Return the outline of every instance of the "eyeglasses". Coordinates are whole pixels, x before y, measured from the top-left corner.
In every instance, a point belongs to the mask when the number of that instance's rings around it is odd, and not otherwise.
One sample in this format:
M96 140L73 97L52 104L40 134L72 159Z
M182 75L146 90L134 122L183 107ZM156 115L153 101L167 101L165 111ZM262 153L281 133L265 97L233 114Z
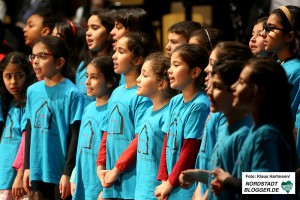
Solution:
M279 30L283 31L286 29L282 28L273 27L269 25L268 26L265 22L263 25L263 30L265 30L265 31L268 35L271 31L275 30Z
M35 58L39 59L44 60L49 56L51 55L51 56L55 55L53 54L42 52L40 53L36 54L33 54L29 55L29 61L33 62L35 59Z

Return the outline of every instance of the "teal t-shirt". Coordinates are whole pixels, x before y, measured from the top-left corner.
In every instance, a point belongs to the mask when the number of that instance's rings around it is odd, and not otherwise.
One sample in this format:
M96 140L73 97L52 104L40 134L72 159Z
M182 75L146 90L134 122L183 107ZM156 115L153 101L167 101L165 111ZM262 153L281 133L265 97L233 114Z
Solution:
M72 199L82 200L83 199L90 200L94 200L98 198L98 196L102 190L102 186L100 181L97 175L97 169L96 162L101 141L103 134L103 132L107 130L107 104L102 105L97 107L95 101L87 106L84 111L81 122L80 131L77 150L76 161L76 180L75 178L76 189Z
M202 135L201 144L198 154L195 167L196 169L209 170L209 166L213 148L217 140L219 132L223 131L222 130L222 129L227 128L226 122L226 118L224 114L219 112L213 113L211 111L206 120ZM201 192L202 197L207 189L208 189L206 184L200 182Z
M30 159L30 179L36 181L41 181L50 183L59 184L59 182L64 170L66 162L68 150L68 143L69 126L75 122L81 120L83 109L83 96L76 86L68 78L53 87L46 86L44 80L38 82L30 86L27 91L26 119L30 119L31 125Z
M13 100L9 107L9 109L3 129L2 135L0 143L0 190L10 190L11 188L17 173L17 171L12 168L12 165L16 156L22 137L22 128L24 125L24 120L23 120L25 109L24 107L22 108L15 107Z
M281 65L284 69L287 75L289 83L292 85L292 88L290 92L291 107L293 118L294 120L298 121L296 116L298 109L300 101L300 60L297 58L296 58L289 60Z
M166 159L168 175L170 175L174 166L178 160L184 140L187 139L199 139L201 135L206 119L209 113L210 108L210 104L207 96L202 90L196 94L194 98L188 102L185 103L182 94L178 94L178 95L172 98L169 104L168 119L163 127L162 131L168 134L168 137L166 151ZM194 185L186 189L182 189L179 187L174 188L170 193L168 198L169 200L178 199L190 199L192 196L195 189Z
M282 162L286 156L283 153L282 149L287 149L289 148L287 144L283 139L278 128L271 124L265 124L260 126L253 126L250 131L245 141L239 154L233 171L233 175L238 178L242 179L242 172L278 172L284 168L288 164ZM284 151L288 153L288 150Z
M213 150L211 158L210 171L214 170L217 166L223 169L231 174L233 170L236 160L244 142L249 133L249 131L253 123L252 117L248 114L247 116L232 124L223 129L218 135L218 138ZM209 199L231 199L235 197L226 191L223 192L216 197L209 188ZM209 177L208 185L212 182L212 177Z
M158 199L154 195L155 188L162 183L156 179L157 177L162 149L164 138L165 133L161 129L165 121L165 115L168 109L168 104L158 110L152 112L153 106L149 107L145 113L143 121L141 124L141 131L139 131L137 154L137 169L135 195L135 199L154 200Z
M123 152L128 146L140 129L140 125L145 112L152 104L150 99L136 95L137 86L129 88L125 88L125 85L122 85L115 89L110 98L108 102L108 125L106 147L106 169L110 170L114 168L117 160ZM136 165L120 175L111 188L103 188L103 198L113 198L134 199L136 182Z

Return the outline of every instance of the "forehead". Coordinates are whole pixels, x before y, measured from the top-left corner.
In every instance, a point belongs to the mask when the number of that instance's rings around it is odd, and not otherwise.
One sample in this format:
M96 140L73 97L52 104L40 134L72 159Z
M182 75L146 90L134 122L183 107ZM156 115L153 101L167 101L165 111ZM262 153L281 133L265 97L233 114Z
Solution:
M101 24L101 20L99 19L97 15L92 15L88 20L88 24Z
M245 80L249 80L250 78L250 76L252 72L252 70L250 66L245 66L240 75L240 79L241 78Z
M43 43L39 42L40 43L35 44L32 49L32 53L35 54L42 52L48 53L47 52L49 51Z
M211 53L209 59L217 60L217 48L215 48Z
M16 72L23 71L21 67L19 65L11 63L8 63L8 64L4 70L3 73L12 73Z
M184 44L186 39L183 35L172 32L169 32L168 35L168 39L171 40L184 41Z
M123 37L120 38L117 42L117 46L124 48L126 48L127 50L128 44L128 38L123 36Z
M88 63L87 69L87 73L91 73L98 74L100 71L101 70L97 67L96 67L94 63L90 63L89 65Z
M279 16L275 14L272 14L268 17L267 24L280 25L281 23L280 22L281 20Z
M172 53L171 58L171 62L177 61L182 62L183 62L183 60L180 55L178 51L176 51Z
M152 60L148 60L146 61L145 61L142 67L142 70L149 71L147 72L152 71Z
M31 22L42 24L43 23L43 19L42 16L35 14L31 16L30 16L27 21L28 23Z

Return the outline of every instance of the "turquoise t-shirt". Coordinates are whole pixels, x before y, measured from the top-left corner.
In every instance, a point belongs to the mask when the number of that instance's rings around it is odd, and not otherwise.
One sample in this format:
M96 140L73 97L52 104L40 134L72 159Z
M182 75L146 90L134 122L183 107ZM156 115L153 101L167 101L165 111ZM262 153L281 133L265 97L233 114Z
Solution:
M244 117L237 122L228 126L219 133L217 141L214 147L213 152L211 158L210 171L214 170L217 166L223 169L227 172L232 173L236 160L244 142L249 133L249 131L253 123L252 116L248 115ZM226 191L223 192L216 197L209 188L209 199L230 199L234 198L231 194ZM208 185L212 182L212 177L209 177Z
M213 113L211 111L206 120L202 136L201 144L197 158L195 167L196 169L209 170L209 166L213 148L217 140L218 136L219 133L225 128L227 128L226 122L226 118L224 114L219 112ZM201 191L202 197L207 189L207 184L206 184L200 182Z
M296 117L300 101L300 60L297 58L295 58L290 60L289 60L281 65L284 69L287 75L289 83L293 86L290 92L291 106L292 113L293 117L293 119L299 121L296 119L300 116Z
M154 195L155 188L162 183L157 181L157 177L164 138L165 133L161 129L165 121L165 115L168 109L168 104L156 111L152 111L153 109L153 105L145 112L143 121L141 124L141 131L139 132L137 154L137 168L135 195L135 199L154 200L158 199Z
M15 158L22 138L22 135L23 119L25 108L21 108L15 107L13 100L10 105L5 124L3 130L0 145L0 190L6 190L11 189L15 178L17 173L12 167Z
M31 125L30 161L30 179L32 180L58 184L63 173L65 167L68 151L68 142L69 126L75 122L81 120L83 109L83 97L78 88L68 79L67 79L52 87L46 86L44 80L38 82L30 86L27 91L26 119L30 119Z
M187 139L199 139L201 135L206 119L209 113L210 107L210 103L206 95L202 90L196 94L194 98L188 102L185 103L182 94L179 94L172 98L169 104L168 119L163 127L162 131L168 134L168 137L166 151L166 161L167 165L168 175L170 175L174 166L178 160L184 140ZM195 189L195 185L193 185L187 189L182 189L179 187L174 188L170 193L168 198L169 200L178 199L190 199L192 196Z
M87 96L86 84L85 83L87 78L86 75L86 67L84 65L84 61L82 61L79 65L77 69L75 79L75 83L83 95L84 97L84 107L85 107L91 103L91 102L95 101L95 97L93 97Z
M129 88L125 88L125 85L122 85L115 89L110 98L108 102L108 125L106 147L106 169L110 170L114 168L117 160L123 152L128 146L140 129L141 121L147 108L149 108L152 104L150 99L136 95L137 86ZM103 198L113 198L134 199L136 182L136 165L120 175L111 188L103 188Z
M288 164L280 162L287 156L282 153L281 149L287 149L289 148L287 144L283 139L278 128L271 124L266 124L259 126L253 126L250 131L246 139L238 156L232 175L240 179L242 178L242 172L278 172L284 168ZM288 150L285 151L288 152Z
M96 102L92 102L86 107L82 116L80 131L77 150L76 161L76 180L75 178L76 189L72 199L82 200L83 199L90 200L94 200L98 198L98 196L102 190L102 186L100 181L97 175L97 169L96 162L101 141L103 134L103 132L107 130L107 104L100 106L96 107Z

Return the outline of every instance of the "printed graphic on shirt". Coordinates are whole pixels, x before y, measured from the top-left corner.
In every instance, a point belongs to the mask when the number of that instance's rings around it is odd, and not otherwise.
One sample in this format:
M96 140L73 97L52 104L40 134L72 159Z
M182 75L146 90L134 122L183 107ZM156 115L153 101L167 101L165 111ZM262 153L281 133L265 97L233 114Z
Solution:
M45 133L44 130L47 129L51 129L52 119L53 112L49 106L47 101L46 101L36 110L34 120L34 128L38 128L41 132L41 133Z
M146 124L142 129L140 133L139 138L138 152L143 154L148 155L148 150L149 146L148 146L149 141L148 130Z
M110 130L109 134L123 134L124 132L124 120L123 115L122 115L118 106L117 104L112 111L109 118L110 119L109 124L109 129L107 130Z
M177 118L174 118L173 122L171 124L169 129L168 136L167 148L169 148L171 150L178 150L177 144L177 140L178 126Z
M8 121L6 122L6 126L4 127L3 138L12 138L13 132L13 127L14 123L10 114L7 115L7 119Z
M93 130L91 121L89 120L84 126L84 128L83 133L86 139L85 144L84 142L83 148L92 149L92 144L94 136L94 130Z

